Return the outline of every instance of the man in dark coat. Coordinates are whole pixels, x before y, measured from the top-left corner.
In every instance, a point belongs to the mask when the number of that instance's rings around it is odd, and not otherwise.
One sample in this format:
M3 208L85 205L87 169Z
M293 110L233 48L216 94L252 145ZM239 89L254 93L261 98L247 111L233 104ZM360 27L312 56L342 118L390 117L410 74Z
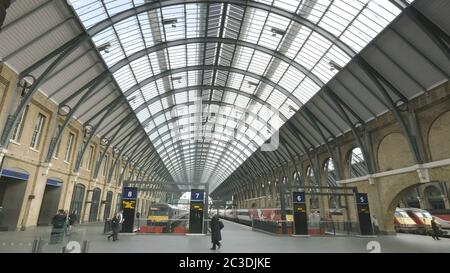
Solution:
M121 228L120 227L120 216L118 212L112 219L111 221L112 229L112 234L107 237L109 241L111 237L113 237L113 241L117 241L118 239L118 233L119 233Z
M66 216L63 210L60 209L57 214L53 217L52 222L52 226L53 226L51 234L50 243L51 244L56 244L61 243L64 235L64 227L66 220Z
M440 229L437 223L436 222L434 216L431 221L432 231L432 238L436 240L440 240L439 236L440 234Z
M77 213L76 211L72 211L72 212L69 216L69 225L72 226L77 222Z
M220 242L222 239L221 234L221 230L224 226L222 222L219 219L217 215L214 215L210 223L211 235L211 239L213 246L211 249L212 250L216 250L216 244L219 248L221 247L221 243Z

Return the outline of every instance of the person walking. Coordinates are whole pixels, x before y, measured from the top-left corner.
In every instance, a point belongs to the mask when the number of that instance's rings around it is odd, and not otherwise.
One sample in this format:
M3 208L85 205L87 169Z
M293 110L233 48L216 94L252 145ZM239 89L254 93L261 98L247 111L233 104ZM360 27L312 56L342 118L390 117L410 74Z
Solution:
M373 228L373 232L375 235L379 233L379 227L377 219L375 215L371 215Z
M120 213L116 213L116 215L112 218L111 223L112 230L112 234L110 234L107 238L109 241L111 237L113 237L113 241L117 241L118 239L118 234L120 230Z
M212 250L216 250L216 246L220 247L219 248L220 250L221 245L220 241L222 240L221 233L221 228L222 230L224 226L223 224L219 219L217 215L214 215L210 222L211 236L211 240L213 245L211 249Z
M71 232L72 228L75 224L77 220L77 212L75 211L71 211L73 212L69 214L69 233Z
M50 244L56 244L61 243L64 235L64 229L66 220L66 216L64 210L60 209L56 215L52 218L52 228L50 240Z
M431 221L432 233L432 238L436 240L440 240L439 236L440 234L440 229L437 223L436 222L434 216Z
M136 215L137 228L137 232L140 232L140 218L141 216L139 212L137 212Z
M124 219L123 214L123 210L121 210L115 215L118 217L119 223L119 232L122 231L122 226L125 220Z
M68 236L70 235L69 224L69 214L67 210L65 211L64 212L65 219L64 226L64 233L67 237Z

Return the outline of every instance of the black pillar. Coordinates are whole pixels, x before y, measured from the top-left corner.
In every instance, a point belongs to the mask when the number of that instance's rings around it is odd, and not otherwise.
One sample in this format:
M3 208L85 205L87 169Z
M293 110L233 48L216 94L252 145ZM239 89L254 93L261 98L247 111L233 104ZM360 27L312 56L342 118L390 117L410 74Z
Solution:
M373 230L370 213L368 199L368 197L366 193L356 193L356 198L357 208L360 226L361 235L373 235Z
M294 221L295 235L308 235L307 213L306 212L306 203L305 192L294 192L292 193L293 201L293 207Z
M123 191L122 200L122 205L124 221L122 225L122 232L125 233L133 233L136 207L136 203L138 191L138 189L133 187L124 187Z
M203 229L204 209L204 205L205 191L203 190L194 189L192 190L191 191L190 212L189 225L189 233L203 233Z

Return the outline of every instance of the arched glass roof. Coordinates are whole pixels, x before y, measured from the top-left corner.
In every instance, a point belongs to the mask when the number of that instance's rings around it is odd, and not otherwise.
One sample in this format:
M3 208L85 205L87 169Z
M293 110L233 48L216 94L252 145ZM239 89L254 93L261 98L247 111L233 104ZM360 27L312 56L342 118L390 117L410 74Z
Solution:
M217 1L186 0L182 1L112 0L70 0L71 4L105 61L157 151L175 180L181 182L209 182L216 185L223 181L264 143L390 23L401 11L395 1L383 0L273 0L243 1L239 0ZM406 5L413 1L398 1Z

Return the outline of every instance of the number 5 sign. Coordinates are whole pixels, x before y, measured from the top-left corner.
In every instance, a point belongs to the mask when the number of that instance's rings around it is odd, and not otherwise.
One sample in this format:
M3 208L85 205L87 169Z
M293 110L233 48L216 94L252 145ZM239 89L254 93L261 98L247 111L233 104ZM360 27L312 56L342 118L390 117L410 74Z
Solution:
M357 193L356 198L356 202L357 204L366 205L368 204L368 197L366 193Z

